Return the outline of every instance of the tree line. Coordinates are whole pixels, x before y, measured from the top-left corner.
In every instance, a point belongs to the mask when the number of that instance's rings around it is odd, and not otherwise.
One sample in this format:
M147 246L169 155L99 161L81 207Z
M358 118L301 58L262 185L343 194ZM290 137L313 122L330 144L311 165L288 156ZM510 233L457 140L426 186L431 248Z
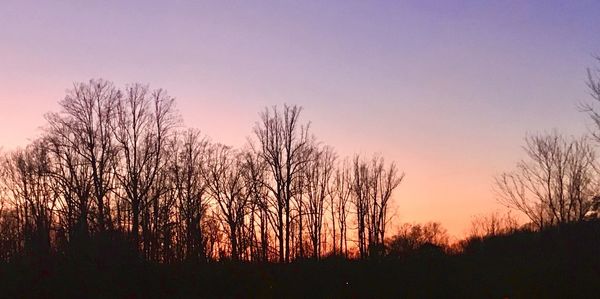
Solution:
M599 217L600 213L600 178L595 145L600 139L597 133L580 137L565 136L556 131L526 136L524 148L525 156L514 169L495 176L494 189L500 203L525 215L530 222L521 227L513 215L492 214L474 218L466 240L450 246L446 231L438 223L404 224L390 237L387 231L393 194L405 177L395 163L386 162L381 155L339 157L333 148L324 144L313 135L309 123L301 120L302 108L294 105L264 108L246 144L239 149L215 142L195 129L184 127L173 98L161 89L152 90L146 85L132 84L120 89L108 81L99 79L75 84L59 103L60 111L46 114L42 134L24 148L3 153L0 159L0 260L7 261L25 255L71 254L93 246L100 250L122 244L146 260L160 262L231 260L286 263L296 259L318 259L328 255L365 259L383 255L400 256L427 247L453 252L475 239L513 233L519 229L538 230ZM595 101L600 101L600 71L589 70L588 86ZM581 106L599 129L600 117L591 103Z
M340 158L332 147L323 144L313 135L309 124L301 119L302 108L294 105L264 108L245 147L237 148L214 142L195 129L185 128L175 106L175 100L162 89L153 90L141 83L119 88L109 81L99 79L74 84L59 103L60 111L45 114L46 123L41 135L24 148L2 153L0 172L0 258L7 262L21 255L40 255L65 252L85 245L96 239L121 240L146 260L166 263L180 261L204 261L226 259L250 261L290 262L295 259L319 258L327 254L365 258L381 254L390 217L390 206L394 191L405 177L394 162L389 163L380 155Z

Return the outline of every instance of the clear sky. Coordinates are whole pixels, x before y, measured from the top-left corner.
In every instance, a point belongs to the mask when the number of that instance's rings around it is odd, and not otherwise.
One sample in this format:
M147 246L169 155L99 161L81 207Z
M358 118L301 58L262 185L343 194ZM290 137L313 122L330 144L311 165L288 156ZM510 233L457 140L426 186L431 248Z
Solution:
M577 111L577 104L590 99L585 86L586 68L596 66L592 55L600 53L600 40L598 36L600 3L596 1L386 1L33 1L6 1L0 1L0 142L6 150L27 144L39 131L45 112L58 110L58 102L73 82L102 77L121 86L136 81L167 89L176 99L186 125L198 128L215 140L236 146L243 145L263 107L285 103L304 106L304 119L312 121L313 131L320 140L335 147L341 155L378 152L397 163L408 175L396 194L396 222L440 221L456 237L467 231L472 216L500 209L491 190L494 174L510 169L520 157L524 134L558 129L568 134L586 134L590 125L585 115Z

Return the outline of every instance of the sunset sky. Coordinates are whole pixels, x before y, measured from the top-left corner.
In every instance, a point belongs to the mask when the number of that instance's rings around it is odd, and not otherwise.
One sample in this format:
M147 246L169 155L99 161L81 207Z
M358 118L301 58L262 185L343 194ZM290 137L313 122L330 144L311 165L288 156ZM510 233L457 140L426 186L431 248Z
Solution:
M593 56L600 53L600 3L596 1L431 1L214 1L0 1L0 143L6 151L26 144L40 132L44 113L58 110L58 102L73 82L103 77L120 86L133 82L147 83L156 88L164 88L175 98L187 126L197 127L214 140L235 146L243 146L264 106L292 104L304 106L303 119L312 122L313 132L320 141L335 147L341 156L379 152L407 173L395 196L395 223L439 221L455 236L461 236L468 230L472 216L502 209L492 193L493 176L512 167L522 155L521 147L524 135L556 129L567 134L584 134L592 128L585 114L578 111L578 104L591 101L585 85L587 67L599 67Z

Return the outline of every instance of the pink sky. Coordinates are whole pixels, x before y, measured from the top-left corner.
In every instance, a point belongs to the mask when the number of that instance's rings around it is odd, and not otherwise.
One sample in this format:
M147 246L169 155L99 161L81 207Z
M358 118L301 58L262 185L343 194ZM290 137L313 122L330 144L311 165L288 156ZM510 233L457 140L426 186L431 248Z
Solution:
M58 110L58 102L73 82L101 77L122 85L136 81L167 89L176 99L187 126L196 127L215 140L236 146L243 145L263 107L285 103L302 105L304 120L313 122L313 131L320 140L335 147L341 155L381 153L389 160L395 160L407 176L395 195L396 223L440 221L452 235L462 236L469 227L472 216L503 209L495 201L492 184L494 174L510 169L522 155L520 146L526 133L557 129L568 134L588 133L586 116L577 111L577 103L589 100L585 85L586 67L594 66L593 54L599 52L597 4L584 2L573 4L545 2L538 5L516 2L487 5L460 2L437 5L378 3L367 5L360 2L288 2L228 4L175 2L168 4L122 2L65 2L49 4L4 1L0 10L0 140L5 150L24 145L38 133L45 113Z

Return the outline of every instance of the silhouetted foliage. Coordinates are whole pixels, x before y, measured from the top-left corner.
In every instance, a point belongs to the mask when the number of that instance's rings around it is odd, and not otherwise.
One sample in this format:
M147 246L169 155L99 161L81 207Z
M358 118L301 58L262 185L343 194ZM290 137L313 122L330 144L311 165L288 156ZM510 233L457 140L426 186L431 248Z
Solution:
M319 260L300 260L287 264L234 262L225 261L205 264L187 263L158 264L133 258L125 251L118 247L111 249L112 258L101 264L85 257L74 260L71 255L57 255L44 260L18 259L0 266L0 291L3 297L47 298L54 297L118 298L127 297L159 298L170 297L301 297L456 298L593 298L600 290L600 255L600 221L586 221L567 224L538 231L522 230L499 236L491 236L470 241L460 253L449 254L428 242L403 260L392 256L375 260L350 260L335 256ZM110 242L119 244L116 235Z
M448 236L446 230L442 227L440 223L432 222L421 225L422 224L405 224L401 226L397 233L386 242L387 252L389 256L400 258L405 258L412 255L427 252L431 254L439 252L439 253L443 253L446 247L448 247Z
M600 292L600 223L593 214L598 210L594 151L586 139L566 139L557 134L527 138L528 159L520 163L516 172L500 176L497 181L505 203L527 214L537 226L520 229L511 214L475 217L470 237L451 245L446 231L439 223L405 224L392 237L387 237L393 193L405 177L394 162L388 163L380 155L339 158L334 149L318 141L301 120L302 109L298 106L268 107L260 115L247 145L238 149L212 141L195 129L184 128L172 97L162 90L135 83L121 89L102 79L75 84L60 103L60 112L47 114L43 134L24 148L2 154L0 173L0 297L16 298L85 297L115 298L190 297L458 297L583 297Z

